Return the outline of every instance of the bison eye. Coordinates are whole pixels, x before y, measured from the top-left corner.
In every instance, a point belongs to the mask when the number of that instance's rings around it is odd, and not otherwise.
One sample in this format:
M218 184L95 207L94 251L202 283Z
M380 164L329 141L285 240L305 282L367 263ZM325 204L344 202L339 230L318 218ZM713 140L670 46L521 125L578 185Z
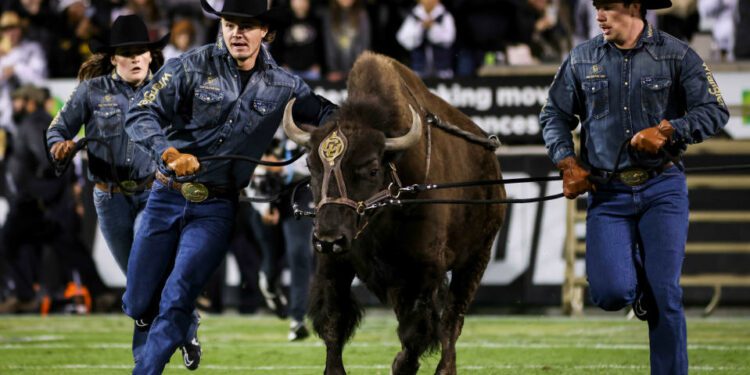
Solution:
M379 171L379 169L375 168L370 170L369 175L372 177L376 177L378 175Z

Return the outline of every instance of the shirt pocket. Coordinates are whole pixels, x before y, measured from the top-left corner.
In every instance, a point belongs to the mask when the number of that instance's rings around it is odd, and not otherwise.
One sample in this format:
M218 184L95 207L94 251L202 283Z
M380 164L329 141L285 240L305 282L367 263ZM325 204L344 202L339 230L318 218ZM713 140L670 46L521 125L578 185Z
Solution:
M246 134L249 134L255 131L265 120L269 114L273 113L273 112L277 105L277 102L268 100L255 99L251 102L250 109L250 119L249 123L245 125L243 129Z
M664 77L643 77L641 80L641 88L642 110L648 114L658 119L662 118L667 108L669 97L669 93L672 82L671 79Z
M123 121L122 111L118 108L106 108L104 109L94 110L93 115L97 131L101 136L106 138L115 137L121 135L123 131L122 123Z
M221 112L224 93L218 90L195 89L193 104L193 117L191 122L192 128L213 127L218 123Z
M588 117L596 119L601 119L609 113L609 98L608 81L604 80L588 80L582 82L582 88L585 94Z

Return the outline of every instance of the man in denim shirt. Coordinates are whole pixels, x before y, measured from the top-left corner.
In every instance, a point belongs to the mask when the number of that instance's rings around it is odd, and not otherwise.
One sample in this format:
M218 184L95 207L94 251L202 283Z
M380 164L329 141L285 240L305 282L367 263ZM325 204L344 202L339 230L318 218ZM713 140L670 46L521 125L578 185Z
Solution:
M127 287L123 299L123 308L130 317L142 322L149 332L143 358L135 364L134 374L160 373L176 348L186 337L194 302L209 278L225 257L234 221L239 189L247 185L256 165L241 161L225 160L197 161L200 157L239 154L259 159L270 143L281 120L286 103L293 97L298 98L294 110L310 124L319 124L335 109L334 105L315 95L301 79L279 68L261 43L273 39L271 28L279 22L277 9L267 10L267 0L226 0L220 13L202 0L203 9L221 17L221 33L216 43L198 48L169 61L139 93L127 116L126 131L138 145L149 151L158 164L156 177L132 251L128 267ZM178 178L195 174L195 179L187 183Z
M133 240L149 195L149 190L155 169L155 164L148 153L137 147L124 131L125 114L134 101L137 91L150 80L152 71L162 66L163 58L160 51L169 39L169 34L155 41L150 40L146 24L138 15L125 15L117 18L110 29L108 42L92 40L89 45L94 54L81 66L78 76L81 82L50 125L46 135L51 156L58 161L71 157L75 147L73 139L84 125L87 139L88 175L95 184L93 191L93 200L98 219L99 227L112 254L121 270L126 273ZM194 369L200 361L200 347L196 337L199 317L195 311L190 337L181 347L186 366ZM147 335L136 327L133 336L133 357L138 360Z
M606 310L618 310L632 303L637 316L649 323L652 374L686 374L688 367L685 323L679 279L685 252L688 224L688 200L685 176L674 162L687 145L700 142L716 133L727 123L728 113L724 101L709 68L694 51L684 43L644 22L646 10L671 7L670 0L593 0L602 34L574 48L560 68L550 89L548 100L540 116L544 139L550 156L562 173L564 194L569 200L589 190L586 241L586 264L592 302ZM576 159L571 132L581 120L581 160ZM620 147L627 142L629 149Z

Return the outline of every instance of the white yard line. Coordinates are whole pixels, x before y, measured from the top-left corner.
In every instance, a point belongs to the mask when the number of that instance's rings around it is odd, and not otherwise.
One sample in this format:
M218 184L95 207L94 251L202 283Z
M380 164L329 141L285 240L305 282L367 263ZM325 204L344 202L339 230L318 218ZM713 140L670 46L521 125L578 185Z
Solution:
M548 368L557 369L596 370L625 370L642 371L650 369L648 365L620 365L614 364L580 365L569 366L563 365L544 365L529 364L525 365L516 365L458 366L458 370L468 371L509 370L535 370ZM74 370L94 370L98 369L105 370L115 370L132 369L132 364L106 365L67 364L63 365L36 366L32 365L0 365L0 369L15 370L57 370L61 369ZM304 370L320 370L322 366L232 366L203 364L200 369L223 371L255 371L284 372ZM732 371L746 372L750 368L737 366L691 366L689 370L699 372ZM391 366L383 365L347 365L346 368L352 370L387 370ZM182 365L169 365L170 368L181 369Z
M542 343L506 342L470 342L462 343L457 343L458 348L477 349L559 349L621 350L649 350L648 344L601 344L579 343ZM10 344L0 344L0 350L43 349L128 349L132 347L129 343L102 343L77 345L68 343L14 343ZM218 342L203 344L208 347L242 346L250 348L261 347L265 348L274 347L292 348L305 347L312 347L321 348L325 345L320 341L300 343L276 342L273 343L265 342L230 343ZM750 345L735 345L688 344L688 350L725 351L750 351ZM369 348L400 347L400 343L394 342L358 343L347 343L347 347Z

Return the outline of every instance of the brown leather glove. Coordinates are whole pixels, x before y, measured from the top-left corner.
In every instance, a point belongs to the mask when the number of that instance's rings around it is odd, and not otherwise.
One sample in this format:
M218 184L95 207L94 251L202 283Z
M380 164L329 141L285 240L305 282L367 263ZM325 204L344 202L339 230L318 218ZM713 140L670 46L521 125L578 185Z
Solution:
M658 125L642 130L634 135L630 143L635 150L655 154L663 147L668 139L670 139L674 132L674 128L668 120L662 120Z
M200 164L195 156L190 154L181 153L173 147L170 147L162 153L162 159L167 166L169 168L174 171L177 176L184 176L194 174L200 168Z
M556 167L562 171L563 183L563 193L566 198L573 199L587 191L591 190L595 190L594 187L588 179L590 173L585 169L579 165L575 157L569 156L560 161Z
M65 159L70 156L73 151L75 147L75 142L71 140L67 140L65 141L60 141L53 144L50 150L50 153L56 161L59 161Z

